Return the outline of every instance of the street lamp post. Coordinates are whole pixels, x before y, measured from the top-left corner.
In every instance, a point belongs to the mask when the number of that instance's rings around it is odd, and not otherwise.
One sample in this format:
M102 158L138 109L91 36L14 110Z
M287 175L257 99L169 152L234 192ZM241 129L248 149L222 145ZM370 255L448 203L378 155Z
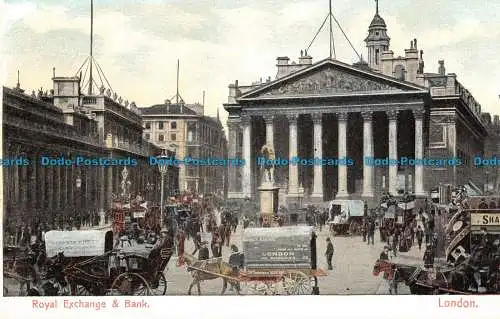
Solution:
M162 229L163 227L163 214L164 206L163 208L164 196L164 179L165 175L167 172L168 168L168 164L167 160L168 156L163 153L163 154L159 156L157 161L158 163L159 170L161 174L161 178L160 203L160 222Z

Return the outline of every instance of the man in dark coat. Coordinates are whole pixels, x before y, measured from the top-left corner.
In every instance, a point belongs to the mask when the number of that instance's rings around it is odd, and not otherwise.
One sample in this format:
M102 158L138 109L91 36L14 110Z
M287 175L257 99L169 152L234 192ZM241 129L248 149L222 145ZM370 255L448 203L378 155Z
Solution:
M201 237L201 233L199 232L197 232L193 239L195 247L195 249L192 253L192 255L196 255L194 254L201 248L201 244L202 240Z
M198 255L198 259L200 260L204 260L209 259L210 253L209 254L208 243L203 241L202 246L199 250Z
M368 246L370 243L370 238L371 240L371 244L374 245L375 224L376 223L372 220L369 220L367 224L367 242Z
M238 250L237 246L233 245L231 245L231 250L232 252L229 258L228 263L231 267L232 271L231 276L234 277L238 277L240 269L243 267L242 259L242 255L238 251ZM240 285L238 281L230 281L228 282L231 284L230 291L232 291L234 287L239 294L240 291Z
M425 252L423 257L424 263L424 267L428 269L428 268L432 268L434 264L434 250L431 244L428 244Z
M417 227L416 236L419 248L420 251L421 249L421 248L423 240L424 234L423 230L422 230L420 225L418 226Z
M389 252L390 248L387 246L385 246L383 251L381 253L379 257L379 260L389 260Z
M327 248L325 254L327 260L328 266L328 270L333 270L332 263L332 259L334 251L334 248L330 238L327 238L326 240L327 244Z

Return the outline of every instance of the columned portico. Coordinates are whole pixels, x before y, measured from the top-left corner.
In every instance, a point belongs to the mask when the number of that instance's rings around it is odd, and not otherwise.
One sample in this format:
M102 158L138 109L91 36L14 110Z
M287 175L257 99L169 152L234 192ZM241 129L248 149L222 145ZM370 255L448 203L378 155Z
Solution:
M299 187L298 178L298 166L291 163L293 158L298 156L298 115L286 115L289 123L289 167L288 190L288 195L293 196L298 196L298 185Z
M245 163L242 167L243 170L242 189L244 197L252 198L252 177L251 146L251 116L246 116L242 117L243 139L242 147L243 149L243 159Z
M347 130L348 112L343 112L341 113L337 113L338 123L338 159L343 161L343 159L347 160ZM338 192L335 198L345 198L349 196L347 189L347 163L343 165L339 164L338 167Z
M314 147L314 159L323 159L322 144L323 143L322 136L322 120L323 114L319 113L312 114L314 139L313 143ZM314 170L313 188L312 197L317 201L323 201L323 169L322 165L315 165Z
M423 124L424 110L418 110L413 112L415 120L415 158L417 163L419 163L415 165L415 195L420 196L425 196L424 187L424 170L423 166L421 162L424 156L423 151Z
M397 128L398 111L388 111L387 115L389 122L389 162L390 160L389 167L389 193L394 196L397 195L398 177L398 166L397 161L398 161Z
M374 154L373 137L372 123L373 113L371 112L363 112L361 113L363 120L363 186L362 197L371 198L374 196L373 186L374 172L373 173L374 168L373 165L367 165L366 160L368 158L373 158Z

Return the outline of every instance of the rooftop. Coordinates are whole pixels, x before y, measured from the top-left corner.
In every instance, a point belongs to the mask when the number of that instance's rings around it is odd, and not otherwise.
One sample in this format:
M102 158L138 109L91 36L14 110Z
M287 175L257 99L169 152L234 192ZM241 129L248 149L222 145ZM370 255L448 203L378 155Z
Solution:
M171 104L165 103L163 104L158 104L148 107L142 107L138 109L142 115L196 115L198 114L189 107L196 106L196 104Z

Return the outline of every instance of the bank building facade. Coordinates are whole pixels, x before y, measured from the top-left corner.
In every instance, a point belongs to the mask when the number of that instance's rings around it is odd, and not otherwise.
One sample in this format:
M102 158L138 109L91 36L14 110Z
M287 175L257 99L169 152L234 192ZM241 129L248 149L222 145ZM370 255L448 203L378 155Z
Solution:
M243 158L247 164L241 167L229 167L229 198L254 199L260 195L258 189L262 181L262 169L255 163L264 144L273 147L277 159L291 159L295 157L307 159L351 159L354 165L276 165L275 170L275 184L280 187L280 204L296 202L322 202L334 199L364 199L373 206L384 192L388 192L396 196L407 191L423 199L439 183L481 185L481 175L473 164L472 158L483 153L488 132L482 119L481 106L458 80L456 74L446 72L443 59L436 63L436 73L424 73L423 50L419 49L417 39L409 39L410 46L402 56L396 56L390 48L390 41L386 24L378 10L368 28L368 34L365 40L368 52L366 61L361 60L352 65L330 58L316 62L303 50L295 63L287 57L277 57L277 78L246 85L235 82L229 85L229 99L224 106L228 114L228 154L230 158ZM397 159L404 158L420 160L429 159L443 159L446 163L427 165L420 164L410 165L366 165L364 158Z

